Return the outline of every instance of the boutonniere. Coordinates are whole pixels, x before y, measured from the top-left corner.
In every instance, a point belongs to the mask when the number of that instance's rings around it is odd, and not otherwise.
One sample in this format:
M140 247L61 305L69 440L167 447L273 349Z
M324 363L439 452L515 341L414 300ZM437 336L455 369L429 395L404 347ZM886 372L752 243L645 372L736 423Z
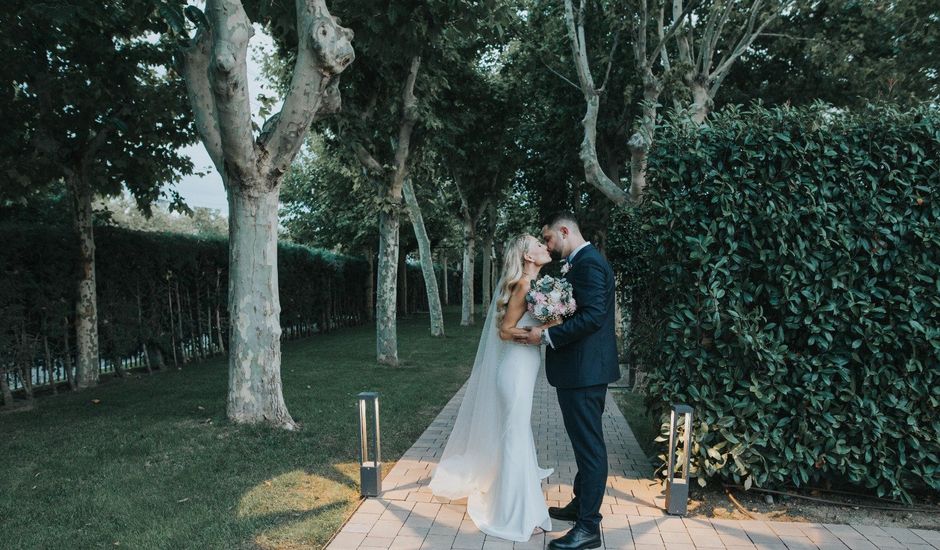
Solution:
M560 269L560 273L565 276L571 268L571 263L566 259L567 260L563 260L563 263Z

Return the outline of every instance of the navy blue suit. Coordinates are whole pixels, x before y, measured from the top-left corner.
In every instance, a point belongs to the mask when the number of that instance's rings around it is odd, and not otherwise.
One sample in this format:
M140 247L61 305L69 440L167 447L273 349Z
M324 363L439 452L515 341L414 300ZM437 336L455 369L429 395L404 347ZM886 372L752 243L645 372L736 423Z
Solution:
M573 485L574 499L579 511L578 525L592 533L598 533L601 517L599 510L605 493L608 470L607 453L602 430L602 420L608 384L620 378L615 331L615 278L610 265L595 247L589 244L576 254L565 277L572 286L577 308L575 314L558 326L548 329L551 344L546 351L546 373L549 383L555 387L567 432L572 444L578 469Z

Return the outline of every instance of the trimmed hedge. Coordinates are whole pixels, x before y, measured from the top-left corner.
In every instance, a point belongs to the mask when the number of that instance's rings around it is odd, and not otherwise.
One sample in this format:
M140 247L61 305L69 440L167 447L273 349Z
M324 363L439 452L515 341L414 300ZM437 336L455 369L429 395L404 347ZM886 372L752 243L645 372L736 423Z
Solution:
M644 205L618 211L609 252L619 272L626 301L632 305L631 355L646 375L650 404L662 411L672 402L687 402L695 408L693 467L700 480L713 476L751 486L811 485L823 480L846 481L909 501L912 489L940 489L940 123L937 109L902 112L882 107L856 113L839 112L819 105L803 109L725 109L700 128L672 119L659 128L649 167L650 188Z
M159 350L158 362L184 362L224 351L228 344L227 283L228 248L226 240L182 235L140 232L110 227L95 228L100 353L105 371L120 365L123 358L139 356L145 343L152 356ZM48 338L57 373L62 373L66 355L75 350L65 350L66 319L73 323L77 245L69 228L20 224L0 226L0 319L0 372L15 364L23 374L26 364L37 365L43 363L42 337ZM364 260L281 242L278 257L281 322L285 339L367 320L366 299L368 265ZM38 382L43 382L48 373L43 367Z

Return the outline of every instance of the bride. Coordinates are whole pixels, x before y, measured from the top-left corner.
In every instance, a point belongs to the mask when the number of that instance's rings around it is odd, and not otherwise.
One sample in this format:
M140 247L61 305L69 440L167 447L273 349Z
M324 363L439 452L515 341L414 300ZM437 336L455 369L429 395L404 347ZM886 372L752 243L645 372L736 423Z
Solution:
M454 427L430 483L430 488L435 495L454 500L466 497L468 514L480 530L489 535L518 542L528 541L536 527L548 531L552 528L540 481L552 473L552 469L543 469L538 466L531 424L532 403L535 381L541 365L540 347L513 343L513 337L526 334L526 328L540 324L527 311L525 299L531 281L551 258L546 246L531 235L522 235L507 242L502 274L487 315L473 367Z

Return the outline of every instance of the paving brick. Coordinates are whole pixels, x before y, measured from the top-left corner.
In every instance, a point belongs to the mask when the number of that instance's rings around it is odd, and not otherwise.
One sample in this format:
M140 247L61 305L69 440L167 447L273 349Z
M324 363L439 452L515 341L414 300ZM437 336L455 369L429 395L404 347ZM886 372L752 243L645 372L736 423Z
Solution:
M484 535L480 532L475 534L458 534L455 539L453 546L454 549L473 550L481 550L484 542Z
M365 537L365 534L349 533L340 533L330 543L327 548L329 550L356 550Z
M369 532L369 536L387 538L394 538L402 528L404 522L396 521L378 520Z
M420 550L451 550L456 536L448 535L429 534L424 540Z
M904 545L893 538L889 536L883 536L872 535L865 537L871 542L882 549L903 549Z
M667 546L674 545L681 545L694 546L693 541L686 532L668 531L664 531L660 533L660 535Z
M398 535L392 542L390 546L390 550L418 550L423 546L424 537L408 536L404 536Z
M867 537L872 536L887 536L887 533L880 528L881 527L874 526L855 524L850 524L854 529L863 535Z
M483 550L513 550L513 542L501 539L494 537L487 536L484 541Z
M815 544L806 536L781 535L780 538L789 550L816 550L817 548Z
M884 527L881 529L894 539L901 543L918 544L923 544L924 540L911 529L903 528Z
M394 539L393 537L388 537L368 536L360 543L360 548L373 548L386 549L390 547Z

